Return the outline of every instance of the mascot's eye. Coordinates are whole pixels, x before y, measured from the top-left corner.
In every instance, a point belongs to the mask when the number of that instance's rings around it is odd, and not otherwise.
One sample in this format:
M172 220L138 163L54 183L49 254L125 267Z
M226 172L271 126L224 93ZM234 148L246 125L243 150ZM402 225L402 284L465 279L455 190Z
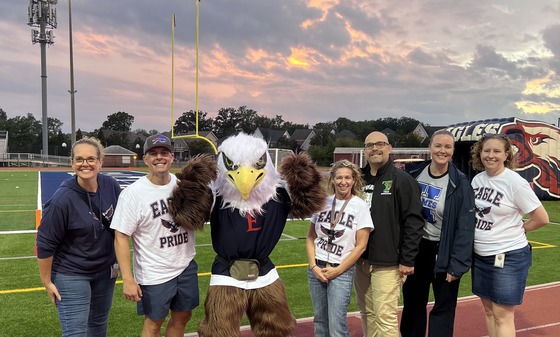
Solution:
M546 139L551 138L548 136L543 134L539 134L537 135L531 136L529 140L530 144L533 145L533 146L543 144L541 143L546 143Z
M258 169L262 169L266 166L267 160L266 152L254 165L255 168Z
M239 165L233 163L226 155L222 153L223 158L223 162L227 170L237 170L239 167Z

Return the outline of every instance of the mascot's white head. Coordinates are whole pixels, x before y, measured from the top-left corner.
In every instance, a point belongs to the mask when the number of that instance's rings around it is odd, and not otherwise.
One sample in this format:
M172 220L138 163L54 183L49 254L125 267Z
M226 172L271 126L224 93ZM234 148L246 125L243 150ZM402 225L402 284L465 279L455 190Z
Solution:
M242 133L228 138L218 148L219 153L217 161L218 167L218 175L214 183L213 187L223 199L223 203L220 207L236 208L243 214L248 213L262 213L262 206L276 195L276 190L281 184L280 176L274 166L268 151L268 146L263 139Z

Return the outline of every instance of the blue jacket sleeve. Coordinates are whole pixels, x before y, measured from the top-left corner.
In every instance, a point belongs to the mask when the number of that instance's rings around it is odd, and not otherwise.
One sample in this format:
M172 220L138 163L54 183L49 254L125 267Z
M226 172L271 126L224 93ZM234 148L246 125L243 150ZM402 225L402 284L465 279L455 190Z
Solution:
M475 205L474 194L471 185L466 176L462 176L461 180L460 189L461 194L459 212L457 220L455 224L455 235L451 247L449 264L447 273L459 277L468 272L472 264L472 259L474 239L475 217Z

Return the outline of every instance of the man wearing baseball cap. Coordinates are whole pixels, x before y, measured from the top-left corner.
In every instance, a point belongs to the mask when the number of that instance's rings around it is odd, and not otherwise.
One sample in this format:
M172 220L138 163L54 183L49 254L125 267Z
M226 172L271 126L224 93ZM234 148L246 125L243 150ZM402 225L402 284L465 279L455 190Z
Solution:
M123 279L123 294L125 299L137 302L137 313L145 317L141 336L159 336L162 324L171 310L171 316L165 330L165 336L183 336L186 325L190 319L192 310L199 305L199 292L197 274L198 266L194 260L195 252L194 232L177 225L169 213L169 199L177 181L177 177L169 172L174 159L174 148L169 138L158 133L147 138L143 146L144 153L143 160L149 169L149 173L124 189L119 198L111 226L115 231L115 248ZM134 256L134 276L130 264L129 239L132 239Z
M174 148L169 138L161 134L157 134L151 136L146 139L143 148L144 155L149 151L154 148L158 147L162 147L166 149L172 154L174 153Z

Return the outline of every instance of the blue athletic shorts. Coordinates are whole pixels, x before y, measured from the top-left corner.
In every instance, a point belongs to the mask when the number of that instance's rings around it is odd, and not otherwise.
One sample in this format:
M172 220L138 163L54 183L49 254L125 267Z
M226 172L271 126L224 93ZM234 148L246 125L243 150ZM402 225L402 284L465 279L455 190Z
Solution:
M505 261L504 268L499 268L494 266L495 256L482 256L475 254L472 271L472 290L474 294L484 299L488 299L497 304L510 306L521 305L525 288L529 269L532 263L532 253L530 245L525 247L505 253Z
M187 268L178 276L164 283L157 285L140 285L143 295L141 299L137 304L137 309L138 315L146 316L155 321L165 319L170 310L177 312L190 312L199 305L199 295L198 278L197 274L198 266L196 262L192 260Z

